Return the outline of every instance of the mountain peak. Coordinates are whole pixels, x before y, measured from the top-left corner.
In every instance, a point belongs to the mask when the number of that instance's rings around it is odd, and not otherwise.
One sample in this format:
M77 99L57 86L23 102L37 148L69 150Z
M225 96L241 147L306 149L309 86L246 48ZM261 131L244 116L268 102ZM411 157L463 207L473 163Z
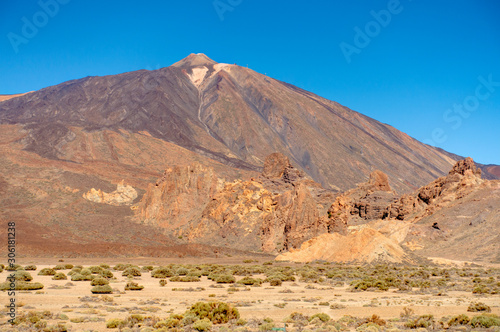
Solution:
M218 63L214 61L202 53L194 54L196 53L191 53L190 55L176 63L171 66L180 67L192 67L203 66L214 65Z

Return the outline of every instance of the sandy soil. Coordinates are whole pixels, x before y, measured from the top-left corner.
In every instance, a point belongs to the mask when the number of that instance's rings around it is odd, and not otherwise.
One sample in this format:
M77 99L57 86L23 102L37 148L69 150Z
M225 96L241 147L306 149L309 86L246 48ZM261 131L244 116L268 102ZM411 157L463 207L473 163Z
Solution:
M268 282L259 287L238 286L238 291L227 291L232 286L225 284L214 287L215 283L202 276L201 282L170 282L164 287L160 287L158 279L152 278L148 272L144 272L133 280L144 286L142 291L123 291L128 278L121 276L121 272L113 271L116 278L109 283L115 291L110 296L113 302L103 302L101 296L92 295L90 281L73 282L69 280L52 280L52 276L40 276L36 274L44 267L53 267L57 262L50 260L52 264L40 264L27 260L24 264L36 263L37 271L30 271L35 281L43 283L45 287L42 291L17 292L16 299L17 303L22 305L18 312L50 310L55 315L64 314L70 319L89 318L95 321L79 323L58 319L51 321L52 324L60 321L69 326L71 331L105 331L105 321L114 318L123 318L132 313L138 313L166 318L171 313L182 313L195 302L218 300L236 305L243 319L271 317L275 322L280 323L294 311L309 315L324 312L334 319L338 319L345 315L360 317L367 317L376 314L385 319L398 317L404 307L410 307L418 314L432 314L437 318L450 315L465 314L471 316L476 313L468 313L467 308L470 303L480 301L492 307L492 313L500 314L500 295L475 295L469 292L447 292L446 296L401 293L391 290L384 292L351 292L346 285L340 287L324 284L310 284L302 282L285 282L280 287L269 287ZM112 266L119 262L136 264L140 266L152 264L157 265L169 263L189 263L184 259L163 261L137 258L129 260L111 261L91 259L67 259L64 263L80 264L87 266L106 263ZM8 302L7 292L0 292L0 302L4 305ZM9 331L9 327L4 324L8 317L2 316L0 330ZM228 258L225 263L240 263L242 259ZM346 307L341 309L330 309L331 304L338 304ZM2 282L7 277L8 271L3 271L0 275ZM262 274L253 277L266 278ZM173 289L195 289L190 291ZM206 259L203 263L212 263ZM276 306L285 304L283 308ZM69 269L61 272L68 273Z

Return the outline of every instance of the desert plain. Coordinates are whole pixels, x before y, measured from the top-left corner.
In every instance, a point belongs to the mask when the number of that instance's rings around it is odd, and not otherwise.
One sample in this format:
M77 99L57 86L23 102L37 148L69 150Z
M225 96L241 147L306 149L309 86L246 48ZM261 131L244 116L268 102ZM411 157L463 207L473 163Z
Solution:
M16 292L16 325L9 324L8 308L2 307L0 331L241 331L269 331L286 326L286 331L392 331L417 329L456 330L486 329L477 323L483 317L494 319L500 312L500 267L442 260L419 266L371 264L353 265L319 262L309 264L273 261L264 258L226 257L212 258L127 258L115 259L107 258L23 259L21 266L36 265L36 270L28 270L34 281L43 284L43 289ZM238 311L238 317L231 317L228 322L216 323L201 320L189 310L198 302L225 303ZM90 280L75 281L75 273L81 268L90 270L93 280L101 277L97 271L111 271L107 279L113 291L108 294L93 294ZM40 271L54 269L68 278L56 281L52 275L39 275ZM158 266L168 270L168 277L158 278L153 276ZM130 281L145 287L140 290L124 290ZM140 276L124 276L126 268L140 272ZM12 271L3 270L0 274L2 282ZM8 301L7 292L0 292L3 305ZM167 281L164 286L159 285L161 280Z

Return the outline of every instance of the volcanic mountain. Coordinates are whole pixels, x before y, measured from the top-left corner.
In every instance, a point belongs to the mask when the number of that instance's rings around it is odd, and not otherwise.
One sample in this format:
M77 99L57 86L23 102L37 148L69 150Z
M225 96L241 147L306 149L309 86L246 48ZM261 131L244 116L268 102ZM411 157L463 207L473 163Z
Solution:
M186 167L195 163L228 181L258 176L262 170L266 156L276 151L288 157L296 169L327 190L334 192L346 190L367 179L376 168L387 174L392 188L399 193L409 193L445 174L460 157L424 144L393 128L336 103L299 88L236 65L217 63L202 54L192 54L169 67L151 71L143 70L116 75L77 79L32 92L0 99L0 219L18 221L21 232L20 246L28 252L61 252L84 253L91 248L98 248L103 252L123 252L122 248L129 248L131 254L149 252L142 249L148 244L156 248L173 248L179 244L178 238L159 230L150 241L151 225L136 223L129 205L140 201L149 185L158 179L167 167ZM494 164L482 169L484 178L494 177L488 170L496 171Z

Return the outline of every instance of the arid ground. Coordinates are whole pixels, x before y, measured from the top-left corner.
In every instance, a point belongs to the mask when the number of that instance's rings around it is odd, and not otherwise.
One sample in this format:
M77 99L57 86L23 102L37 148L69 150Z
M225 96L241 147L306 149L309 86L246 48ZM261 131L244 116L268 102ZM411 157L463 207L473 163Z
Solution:
M467 311L471 304L480 303L491 310L490 314L500 314L500 268L495 266L483 266L464 264L433 265L417 267L398 265L377 265L353 266L325 263L303 264L274 262L236 257L227 257L216 259L163 259L159 258L113 259L67 258L62 262L57 259L23 259L21 266L36 265L37 270L27 270L33 278L32 282L40 282L45 286L42 290L16 291L18 325L11 326L7 322L6 309L2 310L0 331L61 331L112 331L110 322L114 319L118 326L113 330L144 331L196 331L199 326L190 321L186 311L197 302L224 302L237 309L241 317L224 324L213 324L211 331L263 331L287 324L287 331L393 330L425 327L439 329L448 328L453 317L464 315L471 318L485 313ZM108 279L113 292L109 294L92 294L90 281L72 281L79 265L97 271L99 264L114 275ZM69 276L67 280L53 280L53 276L37 274L44 268L53 268L74 265L73 269L55 270ZM164 278L154 278L150 269L165 266L171 276ZM132 277L122 276L126 264L137 267L141 275ZM123 290L130 280L145 287L141 290ZM246 277L249 282L262 280L261 285L247 285L237 282ZM236 283L224 283L220 276L234 276ZM7 292L0 292L2 305L8 302ZM12 272L4 270L0 275L2 281ZM171 281L189 276L195 281ZM466 322L461 328L467 330L473 327ZM167 280L166 286L160 286L160 280ZM290 280L280 282L275 279Z

